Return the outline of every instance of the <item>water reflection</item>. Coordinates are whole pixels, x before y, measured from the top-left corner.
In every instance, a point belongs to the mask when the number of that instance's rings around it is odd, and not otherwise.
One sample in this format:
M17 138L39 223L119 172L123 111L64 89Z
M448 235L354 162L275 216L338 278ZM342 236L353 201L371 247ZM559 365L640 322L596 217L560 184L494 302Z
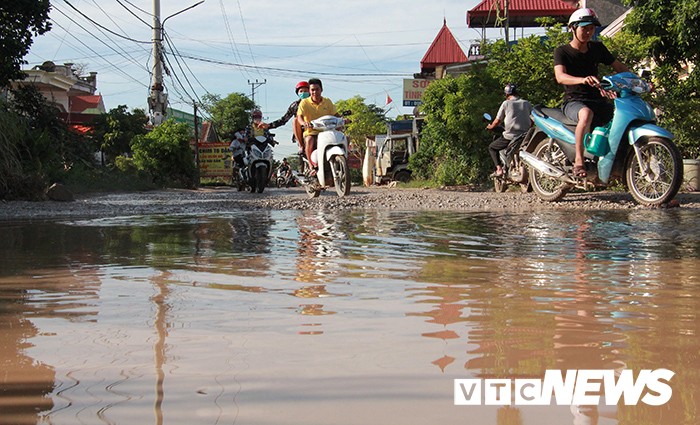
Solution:
M1 340L0 423L145 423L231 423L455 423L468 417L477 423L516 424L556 423L695 424L700 379L698 332L700 228L693 210L576 213L478 214L378 211L235 212L217 217L131 217L51 223L0 224L4 245L0 247L0 306ZM546 369L655 369L663 367L674 371L674 397L665 406L559 407L524 408L487 406L467 409L452 406L452 378L542 378Z

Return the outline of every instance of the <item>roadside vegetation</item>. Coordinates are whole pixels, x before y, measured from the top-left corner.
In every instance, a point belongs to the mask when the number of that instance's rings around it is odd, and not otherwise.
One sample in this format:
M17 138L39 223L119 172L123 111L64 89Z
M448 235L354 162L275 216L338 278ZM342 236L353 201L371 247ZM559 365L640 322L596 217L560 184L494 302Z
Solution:
M39 93L30 88L12 92L0 101L0 199L39 199L50 183L64 183L73 191L138 190L162 187L194 187L199 183L190 142L194 132L186 125L169 121L149 131L145 112L121 105L96 119L92 133L84 134L73 133L58 117L58 111L46 103ZM419 152L410 158L410 167L419 186L480 186L492 170L487 148L492 136L485 129L483 113L495 114L503 98L502 89L506 83L517 83L523 97L535 104L558 106L564 93L553 77L553 50L571 37L562 27L544 19L545 36L531 35L508 47L503 40L484 44L481 50L489 60L474 64L466 74L434 81L426 91L420 111L426 116ZM647 100L658 109L660 124L672 131L684 158L697 158L700 154L700 79L696 66L700 55L700 25L700 0L624 0L635 7L626 20L626 27L612 39L604 41L617 57L633 69L651 69L651 77L657 89ZM0 7L3 16L12 17L12 25L0 29L0 51L6 59L0 70L0 87L7 87L9 81L22 77L20 68L34 36L50 30L48 18L49 1L17 3L5 2ZM201 108L210 117L222 140L229 140L235 131L245 127L255 104L241 92L225 96L205 95ZM387 117L383 109L358 96L336 102L337 109L350 111L352 122L346 128L347 135L360 154L364 154L366 136L385 132ZM354 172L353 181L361 181L360 172ZM657 22L669 22L661 27Z

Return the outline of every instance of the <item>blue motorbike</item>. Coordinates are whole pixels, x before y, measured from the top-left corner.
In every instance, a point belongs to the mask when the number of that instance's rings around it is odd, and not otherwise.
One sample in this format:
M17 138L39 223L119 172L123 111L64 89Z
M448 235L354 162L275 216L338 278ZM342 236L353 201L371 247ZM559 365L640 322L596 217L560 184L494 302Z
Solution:
M574 131L577 124L569 120L560 109L535 107L531 115L536 128L529 141L524 145L519 157L529 167L529 179L533 191L544 201L558 201L574 188L587 190L595 187L606 186L615 179L622 179L634 199L642 205L657 205L669 202L677 193L681 185L683 176L682 159L670 132L656 125L655 111L639 95L651 91L651 86L633 73L626 72L602 78L601 88L618 93L614 103L615 110L612 120L605 127L597 127L585 137L585 155L586 177L578 177L572 172L575 155L575 144Z

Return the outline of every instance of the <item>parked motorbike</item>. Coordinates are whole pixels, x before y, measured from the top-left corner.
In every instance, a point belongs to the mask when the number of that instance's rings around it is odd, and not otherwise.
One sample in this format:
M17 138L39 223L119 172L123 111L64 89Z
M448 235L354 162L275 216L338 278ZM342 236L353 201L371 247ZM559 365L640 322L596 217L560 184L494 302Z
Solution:
M255 192L262 193L270 180L272 173L272 162L273 152L272 147L278 143L274 140L274 134L269 133L265 136L256 136L250 144L250 148L248 150L244 161L246 166L243 170L243 179L249 187L251 193Z
M349 195L351 186L350 175L347 162L348 152L348 141L345 135L337 129L344 127L345 121L342 117L327 115L311 121L313 128L322 131L318 134L317 143L317 148L313 151L311 160L318 164L318 170L314 176L311 164L307 158L303 157L306 172L302 173L293 172L296 179L304 188L309 197L318 197L321 191L334 185L338 197Z
M651 91L652 87L633 73L626 72L602 78L601 88L614 91L617 95L613 120L605 127L596 127L585 139L585 159L586 177L577 177L573 172L575 153L574 131L576 124L567 119L560 109L542 108L536 107L531 114L537 129L532 135L527 149L520 152L520 158L528 165L530 182L534 192L544 201L558 201L574 188L587 189L597 186L606 186L613 178L622 178L633 198L639 203L645 205L658 205L670 201L677 193L682 182L682 161L678 150L672 141L673 135L668 131L656 125L656 117L653 110L639 95Z
M517 138L510 141L507 147L499 152L500 159L503 170L503 174L500 176L494 175L493 178L495 191L500 193L506 191L510 185L519 185L522 192L528 192L530 188L527 171L525 165L520 158L519 152L524 146L524 142L529 141L532 129L528 133L524 134ZM494 134L493 139L494 141L500 137L505 130L503 126L500 125L491 130ZM489 114L484 112L483 116L485 122L491 122L493 117Z

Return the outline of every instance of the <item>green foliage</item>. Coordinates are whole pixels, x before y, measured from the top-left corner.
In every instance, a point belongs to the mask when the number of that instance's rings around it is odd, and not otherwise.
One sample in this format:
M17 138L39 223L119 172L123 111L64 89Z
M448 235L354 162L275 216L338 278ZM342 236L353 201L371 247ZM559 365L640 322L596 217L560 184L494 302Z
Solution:
M697 63L700 58L700 0L625 0L624 3L635 6L625 20L625 25L628 30L649 39L651 47L649 52L657 63L676 65L686 61Z
M44 33L50 30L49 13L51 7L49 0L4 0L0 4L0 55L3 59L0 63L0 88L7 86L9 81L22 78L21 65L26 63L24 58L33 42L33 37Z
M474 68L470 73L454 78L447 78L435 81L428 88L423 97L422 110L426 115L420 150L408 160L416 178L428 179L433 178L441 185L458 185L472 183L483 177L491 167L487 147L491 136L484 130L483 113L488 112L494 115L502 100L500 83L484 69Z
M35 199L40 198L43 191L50 182L60 182L75 164L91 162L92 150L83 137L68 131L67 126L59 116L56 108L47 104L43 96L32 87L26 87L12 92L12 102L0 104L0 129L4 159L0 163L0 181L0 198L24 198Z
M689 158L697 158L700 152L700 78L697 65L700 59L700 0L626 0L624 3L635 6L625 20L625 30L646 41L645 48L658 66L653 71L655 84L658 88L654 101L662 112L660 124L672 131L677 138L676 142L683 156Z
M154 128L149 134L139 135L133 139L131 149L133 153L134 164L138 170L148 173L157 185L162 186L173 184L184 187L193 187L196 179L196 170L193 151L190 146L191 130L186 123L176 123L171 119Z
M242 93L231 93L226 98L222 98L218 95L207 94L203 96L203 103L202 108L210 115L215 128L220 138L224 140L228 140L232 139L235 132L244 128L249 124L251 114L255 106L252 100L248 98Z
M375 104L366 104L365 99L359 96L354 97L346 100L340 100L335 103L337 111L351 111L350 117L351 122L345 127L344 131L350 142L360 153L363 157L366 147L365 142L366 136L386 133L386 121L385 112Z
M144 110L140 109L136 109L128 113L126 105L120 105L105 114L98 116L93 122L93 130L92 135L96 143L105 155L106 165L113 164L117 156L131 152L130 144L133 138L138 135L143 135L147 133L146 125L149 120Z
M521 95L533 104L540 104L552 107L558 106L561 102L563 90L554 77L553 53L556 48L570 41L570 35L562 31L561 25L556 25L547 29L545 38L535 35L519 39L517 44L508 47L502 39L491 44L487 44L481 48L489 58L487 66L489 73L500 83L501 88L508 83L515 83L519 88Z

